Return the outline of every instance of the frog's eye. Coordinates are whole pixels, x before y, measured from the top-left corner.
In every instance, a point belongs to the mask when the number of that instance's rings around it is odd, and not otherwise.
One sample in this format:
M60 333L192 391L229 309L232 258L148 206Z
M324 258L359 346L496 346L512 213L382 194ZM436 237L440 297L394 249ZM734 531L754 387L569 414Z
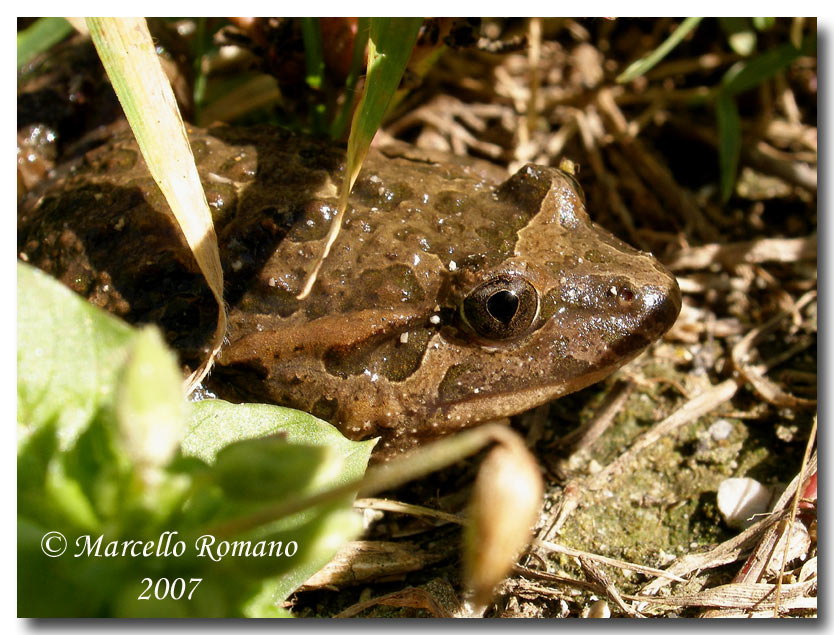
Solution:
M466 323L480 336L493 340L514 338L526 334L537 317L539 309L539 300L537 291L527 280L518 275L502 274L483 283L470 292L462 303L462 316Z

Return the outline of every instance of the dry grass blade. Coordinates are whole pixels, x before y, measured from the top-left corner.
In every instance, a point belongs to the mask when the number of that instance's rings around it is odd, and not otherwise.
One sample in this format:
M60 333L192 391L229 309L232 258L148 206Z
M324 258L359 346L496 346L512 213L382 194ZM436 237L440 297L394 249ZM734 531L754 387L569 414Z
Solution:
M711 588L699 593L675 596L648 598L628 596L623 597L633 600L637 599L648 602L680 607L707 607L752 610L759 611L775 609L776 584L750 583L748 584L730 584ZM816 609L816 598L809 595L816 588L817 579L782 586L783 595L781 607L783 612L795 609Z
M351 617L367 609L377 605L382 605L396 607L403 607L427 610L435 617L444 618L455 617L461 610L460 605L454 610L450 610L442 605L434 595L425 589L412 587L363 602L358 603L339 613L334 617Z
M803 493L803 487L797 487L792 503L790 516L787 526L784 551L782 555L782 560L779 573L777 580L776 599L774 606L774 614L778 615L780 606L782 587L782 580L787 563L789 550L789 540L796 518L800 500ZM811 433L809 437L799 474L796 481L800 484L804 484L806 475L810 460L811 451L816 441L817 419L815 416ZM816 468L814 464L814 473L816 473Z
M588 558L580 557L579 560L584 573L588 577L605 588L606 593L617 606L626 614L631 617L641 618L646 617L625 603L621 595L609 578Z
M752 347L772 331L783 320L790 317L816 297L816 291L811 291L797 302L794 311L781 312L762 326L752 330L733 347L731 357L736 368L744 379L751 384L759 395L768 402L779 407L812 407L816 405L816 400L797 397L785 392L765 376L766 365L754 365L749 362L749 357Z
M186 381L186 392L192 391L207 374L222 343L226 328L226 316L223 301L223 273L220 263L217 240L207 203L177 104L169 82L160 65L144 18L88 18L87 22L92 38L150 171L171 209L218 304L218 322L209 356Z
M327 565L312 576L297 590L301 591L327 587L334 588L356 585L364 582L419 570L440 559L440 555L425 552L408 543L385 541L366 541L362 540L349 542L341 548Z
M721 244L711 244L680 250L664 262L673 271L708 268L718 263L728 269L740 264L756 264L768 262L784 263L817 259L817 235L798 238L766 238L737 243Z
M632 563L571 548L548 541L542 540L535 540L534 545L548 551L582 559L618 568L637 572L654 577L667 578L671 581L683 582L684 579L666 571L642 565Z

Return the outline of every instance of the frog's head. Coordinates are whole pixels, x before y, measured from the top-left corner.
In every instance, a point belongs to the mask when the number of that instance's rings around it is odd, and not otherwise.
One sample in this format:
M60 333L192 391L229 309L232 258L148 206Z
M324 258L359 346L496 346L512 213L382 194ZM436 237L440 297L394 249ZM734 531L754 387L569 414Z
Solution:
M650 254L637 251L589 220L579 186L569 174L558 169L526 165L497 190L496 196L530 212L530 220L519 233L512 255L490 269L459 272L453 286L457 301L460 341L468 336L470 344L457 347L457 362L449 367L438 391L448 419L459 420L474 413L483 419L513 414L594 383L636 356L671 327L681 310L680 290L674 276Z

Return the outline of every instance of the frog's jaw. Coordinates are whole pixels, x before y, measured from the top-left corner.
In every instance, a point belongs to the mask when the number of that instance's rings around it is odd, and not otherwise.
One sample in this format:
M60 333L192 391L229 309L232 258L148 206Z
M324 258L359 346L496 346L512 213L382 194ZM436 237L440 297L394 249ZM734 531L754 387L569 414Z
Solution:
M585 388L604 379L618 369L639 355L645 349L641 348L633 351L630 355L618 357L614 363L591 368L555 382L536 385L532 384L525 388L517 388L504 392L492 392L480 391L458 401L444 404L437 413L437 417L442 420L444 429L463 428L498 419L513 416Z

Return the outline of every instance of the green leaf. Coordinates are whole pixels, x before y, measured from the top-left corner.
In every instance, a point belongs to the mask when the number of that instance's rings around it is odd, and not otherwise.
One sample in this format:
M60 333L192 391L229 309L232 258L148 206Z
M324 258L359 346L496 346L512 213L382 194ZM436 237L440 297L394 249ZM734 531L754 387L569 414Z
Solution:
M73 27L63 17L44 17L38 19L26 29L17 34L17 66L18 70L37 55L64 39L73 31Z
M616 78L618 83L626 83L646 73L658 63L682 41L698 24L703 19L700 17L688 17L678 27L664 42L648 55L634 62L620 75Z
M376 441L353 442L347 439L333 426L311 415L297 410L264 404L233 404L220 400L205 400L189 404L191 415L191 424L182 445L182 454L197 457L208 463L213 463L218 452L225 447L237 441L279 434L288 443L331 447L343 457L350 470L355 461L366 462ZM347 475L342 481L352 480L352 475Z
M362 530L361 516L352 510L344 507L320 515L305 527L295 538L299 545L299 553L293 560L293 568L277 576L273 576L263 581L260 589L243 607L244 614L248 617L274 617L275 606L284 600L330 560L342 545L358 536Z
M17 276L18 300L17 322L18 326L17 359L18 389L18 435L19 445L40 428L48 424L55 425L60 450L71 447L93 418L96 412L113 399L116 373L124 362L134 333L128 325L92 305L43 272L23 263L18 263Z
M260 404L237 405L218 400L207 400L191 404L192 426L182 445L184 455L198 457L213 465L223 489L239 503L232 508L236 518L255 509L252 505L240 506L240 501L251 501L259 493L261 503L272 503L281 498L298 498L361 479L376 441L354 442L346 439L331 425L305 413L285 408ZM270 616L275 606L330 560L341 545L357 536L361 529L361 523L350 507L353 496L325 503L267 523L236 537L256 542L260 540L297 541L299 551L293 558L274 561L252 558L236 563L237 575L267 576L247 602L244 612L252 616Z
M175 356L165 345L157 327L148 326L138 332L118 382L116 412L121 440L128 454L134 463L145 466L159 468L167 465L177 451L185 433L186 418L184 396L180 385L181 375Z
M324 467L331 464L335 457L327 456L332 452L328 446L311 446L287 443L284 438L277 436L236 442L222 449L217 455L215 465L215 477L227 496L237 500L272 501L294 495L300 495L310 490L321 475Z
M218 562L197 556L196 540L208 525L233 522L284 499L297 499L362 479L375 441L351 442L332 426L304 413L266 405L235 405L217 401L184 404L178 368L154 326L137 331L88 303L55 280L21 262L18 267L19 374L18 519L18 611L21 616L119 616L140 617L273 615L284 614L277 605L332 557L338 548L361 531L361 519L351 510L352 495L344 494L280 517L270 516L236 535L217 536L217 540L294 542L298 550L290 557L234 557ZM77 538L101 536L105 546L112 541L157 540L166 531L174 531L189 544L182 558L73 557ZM205 581L194 602L137 601L142 578L203 577ZM49 558L42 552L40 540L48 531L61 531L71 547L63 557ZM193 455L169 460L174 450L190 447Z
M732 193L736 178L741 148L741 129L739 113L734 98L727 94L721 94L716 101L716 110L719 139L719 159L721 194L724 201L728 200Z

